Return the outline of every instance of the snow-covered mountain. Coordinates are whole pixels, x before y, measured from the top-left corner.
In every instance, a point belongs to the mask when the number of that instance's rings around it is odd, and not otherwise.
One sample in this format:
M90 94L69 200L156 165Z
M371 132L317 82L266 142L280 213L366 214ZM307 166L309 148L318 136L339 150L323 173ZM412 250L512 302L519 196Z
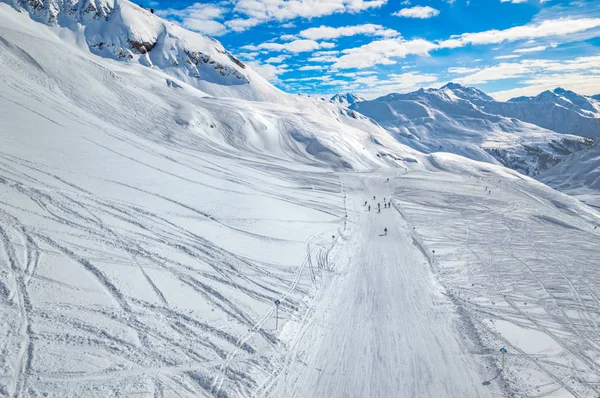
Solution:
M330 98L330 101L341 104L347 106L348 106L357 102L364 101L364 99L354 94L350 93L345 93L347 94L337 94Z
M538 176L539 180L555 188L568 193L587 203L596 207L600 208L600 145L597 145L592 148L574 153L555 166Z
M597 380L597 298L593 292L600 284L596 263L600 250L593 227L600 221L598 213L574 199L507 168L446 153L424 154L399 143L387 131L339 103L288 95L255 78L250 67L235 69L250 82L219 71L237 65L213 40L190 33L162 38L142 55L123 32L154 36L153 29L136 32L142 21L165 22L122 0L104 5L100 0L90 3L27 3L35 19L0 1L0 397L305 397L309 396L458 397L567 395L593 396ZM158 48L177 55L181 44L218 58L196 65L199 77L190 77L188 66L159 64ZM93 32L134 55L132 59L88 44ZM468 107L462 124L512 127L495 119L475 122L476 110ZM468 102L469 90L448 88L443 101ZM504 373L495 351L505 345L509 350ZM162 39L172 40L173 48L162 47ZM79 27L78 17L92 21ZM382 198L388 206L375 211Z
M507 102L490 101L477 103L486 112L519 119L560 133L578 135L583 137L600 138L600 102L590 97L577 94L571 91L556 87L553 91L545 91L536 96L530 97L520 97L511 99Z
M568 154L586 148L591 142L576 136L560 134L516 119L490 113L484 110L482 106L494 102L492 98L478 89L451 83L437 89L423 89L407 94L391 94L374 100L361 102L350 106L350 108L370 117L392 133L402 143L424 152L434 152L441 151L454 153L477 160L491 162L498 162L526 174L535 175L557 163Z
M162 19L148 10L128 1L112 0L1 0L15 8L26 12L36 21L53 26L64 27L78 33L77 37L92 53L105 57L129 63L138 63L145 66L158 69L211 95L241 98L251 100L274 100L281 99L282 93L229 52L216 40L200 34L191 32Z
M599 101L600 101L600 94L596 94L598 95L592 95L591 98L596 100Z

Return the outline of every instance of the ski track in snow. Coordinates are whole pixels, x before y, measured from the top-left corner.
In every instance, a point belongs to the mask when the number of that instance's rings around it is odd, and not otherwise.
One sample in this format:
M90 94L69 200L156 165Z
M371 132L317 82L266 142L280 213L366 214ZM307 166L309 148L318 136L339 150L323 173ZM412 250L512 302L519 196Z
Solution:
M144 385L158 385L166 377L171 389L177 386L192 395L200 394L198 387L208 395L232 387L224 385L224 379L248 390L253 386L226 368L240 354L253 356L261 345L269 346L278 342L274 331L262 327L271 319L274 298L281 298L291 311L301 305L298 299L307 294L303 269L308 263L307 259L291 273L282 273L274 268L220 248L199 235L164 216L140 208L133 203L121 203L95 195L46 171L39 166L10 157L10 163L5 163L6 156L0 163L2 197L13 196L19 199L2 203L7 207L0 214L4 226L0 231L6 267L0 280L3 300L16 309L15 320L19 326L2 342L18 341L20 347L13 359L9 353L13 347L5 346L2 351L6 366L14 368L14 375L6 379L6 390L19 397L63 382L74 390L65 394L76 396L100 382L101 389L111 388L111 383L131 385L123 390L132 392L138 382L132 383L132 378L143 375L147 379ZM95 286L80 287L71 283L61 284L81 294L99 289L110 301L90 306L42 301L32 305L27 285L43 290L58 287L52 274L38 275L39 258L53 258L56 263L72 262L77 264L94 280ZM111 368L86 371L53 370L47 351L71 349L111 357ZM164 272L193 293L188 299L203 301L224 320L206 322L204 312L184 311L171 304L168 291L161 289L161 280L155 280L157 271ZM144 279L136 283L146 284L154 296L136 297L135 291L128 291L118 276L105 267L110 264L139 269ZM295 241L248 232L251 239L281 243ZM162 195L156 197L197 215L194 208ZM211 217L201 217L235 233L246 233L242 228L231 227ZM41 180L49 177L67 187L58 191ZM247 305L253 300L259 301L266 310L262 315ZM99 317L114 323L118 326L95 325L90 320ZM294 197L286 192L281 201L292 202ZM329 214L337 212L326 205L322 208ZM20 259L17 252L21 247L27 252ZM157 317L163 321L149 323L149 317ZM222 376L213 379L212 368ZM316 208L316 203L306 203L309 208ZM323 183L311 181L312 188ZM32 376L36 381L33 385L27 382ZM223 293L232 289L238 294ZM27 219L29 226L18 220ZM307 257L312 256L307 244ZM249 332L240 335L244 327ZM271 197L278 198L274 189ZM36 326L32 330L30 318Z
M310 99L295 100L262 83L257 86L270 98L281 98L282 104L209 97L188 86L175 88L161 71L99 58L73 46L49 29L0 4L0 139L0 379L0 397L96 397L119 396L170 397L350 397L481 396L590 397L600 393L600 310L599 233L591 228L600 218L597 212L568 197L507 170L445 154L422 156L399 144L379 127L339 106ZM393 198L393 208L367 212L362 203L373 196ZM499 347L508 348L505 370L500 369ZM279 330L275 330L275 299L281 300Z

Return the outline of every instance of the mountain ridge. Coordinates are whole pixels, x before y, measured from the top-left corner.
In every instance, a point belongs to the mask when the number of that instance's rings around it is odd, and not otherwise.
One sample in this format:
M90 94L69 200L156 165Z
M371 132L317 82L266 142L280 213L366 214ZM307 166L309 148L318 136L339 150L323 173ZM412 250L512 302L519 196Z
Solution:
M343 94L339 93L340 94L336 94L330 98L330 101L336 103L337 103L348 106L357 102L365 101L363 100L365 99L352 93L347 93Z
M66 28L76 33L81 31L90 52L103 57L130 63L138 63L147 67L155 67L176 78L197 88L210 95L232 97L250 100L260 100L283 101L287 96L268 82L222 46L220 42L204 35L186 30L127 0L0 0L19 11L28 13L33 20L51 26Z

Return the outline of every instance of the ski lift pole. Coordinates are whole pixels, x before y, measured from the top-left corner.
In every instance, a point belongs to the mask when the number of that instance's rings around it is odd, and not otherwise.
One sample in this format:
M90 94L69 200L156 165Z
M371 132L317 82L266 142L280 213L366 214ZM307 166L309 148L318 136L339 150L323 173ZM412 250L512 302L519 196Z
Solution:
M280 300L276 299L278 300L275 300L276 310L276 331L278 328L278 313L279 305L281 304Z
M501 355L502 353L501 360L501 371L504 371L505 363L505 355L507 352L506 347L505 349L504 347L500 349Z

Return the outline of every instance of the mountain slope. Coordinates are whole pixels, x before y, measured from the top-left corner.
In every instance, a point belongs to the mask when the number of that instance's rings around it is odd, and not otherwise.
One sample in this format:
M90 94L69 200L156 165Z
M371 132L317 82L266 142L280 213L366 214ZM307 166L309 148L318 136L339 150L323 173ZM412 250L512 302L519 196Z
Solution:
M539 180L555 188L568 193L589 204L600 208L600 146L596 145L595 147L582 151L574 153L555 166L539 176Z
M534 97L524 97L514 98L506 102L498 102L492 101L478 104L485 111L491 113L519 119L560 133L578 135L583 137L600 138L600 103L592 98L580 95L568 90L557 88L552 91L545 91Z
M357 102L364 101L364 99L354 94L350 93L345 93L347 94L337 94L330 98L330 101L341 104L347 106L353 104Z
M285 95L274 103L210 96L165 71L90 53L84 32L42 25L0 2L0 324L0 396L29 397L305 397L310 390L354 393L359 388L368 396L458 396L528 396L567 394L591 397L598 372L595 291L600 282L595 261L600 255L593 224L600 216L587 206L509 169L448 154L424 155L400 144L383 129L342 105ZM496 349L507 346L507 371L501 372ZM378 214L373 210L383 198L391 205Z
M164 395L195 397L247 395L278 368L273 349L287 340L273 325L274 300L281 300L281 317L306 316L325 273L333 266L329 254L333 235L343 234L346 217L343 184L334 170L371 169L388 165L421 168L423 156L395 142L385 131L340 105L285 95L285 102L273 103L211 97L162 70L95 55L76 43L86 43L84 34L41 24L0 2L0 274L0 396L104 397L113 395L150 397Z
M126 0L2 0L17 9L25 11L36 21L54 26L61 26L76 32L83 30L83 41L92 53L124 62L141 64L148 67L154 67L211 95L241 98L251 100L282 100L282 93L249 68L223 47L219 42L206 36L188 31L169 22Z
M421 90L406 94L392 94L370 101L365 101L352 105L351 108L371 118L393 133L399 142L425 152L434 152L441 151L454 153L477 160L489 162L499 162L523 173L533 175L557 163L567 154L585 148L588 143L579 137L559 134L521 121L485 112L477 104L487 104L491 98L478 89L465 87L452 83L438 89Z

